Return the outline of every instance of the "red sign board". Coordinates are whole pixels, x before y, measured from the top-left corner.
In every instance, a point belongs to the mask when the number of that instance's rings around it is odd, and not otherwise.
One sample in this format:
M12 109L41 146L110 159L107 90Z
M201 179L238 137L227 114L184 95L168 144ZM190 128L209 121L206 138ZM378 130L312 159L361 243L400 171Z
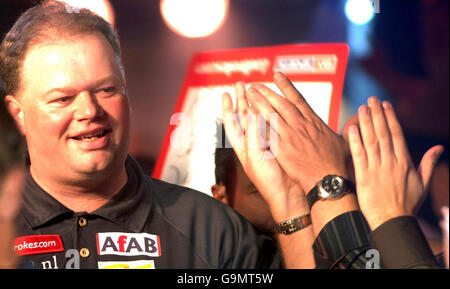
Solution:
M214 183L214 151L218 141L217 128L216 123L222 119L221 101L223 92L227 91L234 97L233 85L238 81L242 81L248 84L257 82L262 83L280 93L272 80L275 71L280 71L287 75L318 115L333 129L337 131L341 99L348 55L348 45L341 43L331 43L327 44L303 44L248 48L197 53L193 56L174 111L169 126L154 172L153 177L195 189L209 194L209 189Z

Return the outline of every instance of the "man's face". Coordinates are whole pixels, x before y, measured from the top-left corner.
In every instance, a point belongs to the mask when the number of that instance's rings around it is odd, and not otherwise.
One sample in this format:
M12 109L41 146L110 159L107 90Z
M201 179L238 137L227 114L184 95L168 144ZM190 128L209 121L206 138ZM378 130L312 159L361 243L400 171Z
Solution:
M31 163L32 172L65 181L73 182L82 181L98 174L105 176L120 168L124 168L129 142L130 111L123 78L112 48L100 33L82 35L56 42L31 47L24 59L22 74L22 85L18 99L21 105L21 127L26 137Z
M236 210L261 232L269 234L274 234L275 223L269 209L267 204L259 192L248 178L239 161L235 161L236 168L231 183L226 186L222 184L216 184L211 187L211 192L214 198L215 198Z
M274 233L275 223L269 209L268 205L259 192L249 179L239 162L236 169L236 184L234 192L227 191L230 199L230 206L232 207L247 219L252 224L262 232L269 233Z

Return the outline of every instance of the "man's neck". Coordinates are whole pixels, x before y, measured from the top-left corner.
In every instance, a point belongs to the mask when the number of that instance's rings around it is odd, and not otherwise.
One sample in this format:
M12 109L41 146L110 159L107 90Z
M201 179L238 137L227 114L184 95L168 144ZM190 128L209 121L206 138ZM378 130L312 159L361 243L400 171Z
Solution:
M128 178L125 166L121 170L106 176L88 178L84 181L82 180L70 183L66 182L52 181L52 178L45 175L42 175L34 171L32 166L30 166L30 173L36 183L50 195L66 207L75 212L91 212L96 210L101 207L119 192L124 187L127 182Z

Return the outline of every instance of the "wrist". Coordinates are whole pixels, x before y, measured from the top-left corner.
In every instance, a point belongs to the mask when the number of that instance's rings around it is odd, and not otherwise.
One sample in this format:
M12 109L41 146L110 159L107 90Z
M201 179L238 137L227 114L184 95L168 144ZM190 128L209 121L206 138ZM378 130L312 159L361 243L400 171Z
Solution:
M329 174L321 178L307 194L306 198L308 205L311 209L311 215L314 221L314 230L317 235L326 224L337 216L348 212L358 210L358 205L355 193L354 183L345 176Z
M315 187L322 178L328 175L336 175L345 178L345 179L353 181L353 179L347 170L341 169L333 169L331 170L327 170L327 171L308 178L302 185L304 185L302 187L304 191L307 194Z
M297 187L292 189L288 189L267 201L273 218L276 223L278 223L301 216L310 213L310 211L303 192L299 187Z
M336 217L340 215L348 212L355 211L359 210L355 194L348 194L337 200L322 200L315 203L311 209L311 215L313 220L314 228L315 235L317 235L325 225Z
M363 212L364 215L372 231L376 230L378 227L390 220L398 217L405 216L412 216L412 214L408 214L407 212L401 210L391 211L391 212L384 210L386 211L380 212L371 212L367 213Z

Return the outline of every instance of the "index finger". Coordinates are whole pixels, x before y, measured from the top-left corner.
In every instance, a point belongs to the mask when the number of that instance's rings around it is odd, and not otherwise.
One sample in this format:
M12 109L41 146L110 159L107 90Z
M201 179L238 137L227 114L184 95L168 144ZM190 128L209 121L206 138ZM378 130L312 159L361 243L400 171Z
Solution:
M222 113L223 123L226 135L237 155L240 158L244 152L244 132L237 118L237 114L235 112L230 94L225 92L222 97Z
M245 83L240 81L235 84L236 102L236 111L242 115L246 115L248 113L249 105L248 107L248 102L245 95Z
M403 131L399 122L392 106L388 101L385 101L382 103L387 122L392 138L393 148L397 159L403 159L409 161L407 162L412 162L409 152L407 144L404 136Z
M306 101L302 95L295 87L291 82L284 74L280 72L276 72L274 75L274 81L276 85L281 91L286 98L295 105L304 117L310 117L317 116Z

